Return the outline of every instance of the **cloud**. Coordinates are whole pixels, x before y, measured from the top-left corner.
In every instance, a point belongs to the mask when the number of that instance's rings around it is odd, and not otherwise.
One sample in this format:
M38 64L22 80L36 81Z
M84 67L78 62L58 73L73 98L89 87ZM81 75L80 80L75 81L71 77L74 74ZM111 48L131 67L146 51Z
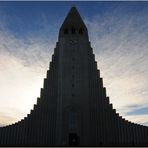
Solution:
M0 127L5 126L3 125L7 125L11 123L14 123L16 119L15 118L15 117L10 116L6 113L4 112L0 112L0 121L4 123L0 123Z
M1 23L0 26L0 80L1 84L0 89L1 89L0 98L0 124L3 125L9 124L17 121L21 119L27 115L33 107L37 99L40 95L40 89L43 85L43 78L46 77L46 72L49 67L49 63L55 44L52 39L46 40L44 39L46 35L44 36L46 29L45 27L37 32L29 36L29 34L27 39L23 38L17 37L5 27L5 23ZM38 33L42 37L37 36ZM41 34L41 30L45 30L42 32Z
M124 117L129 120L130 121L131 121L135 123L139 123L139 124L148 126L148 121L147 123L148 115L130 115L128 116L128 115Z
M147 68L148 60L148 40L147 38L148 34L147 30L148 26L148 21L147 14L144 9L137 13L131 14L121 14L122 10L121 7L116 7L108 11L103 14L99 14L90 19L85 20L88 27L90 38L98 64L98 67L101 71L101 75L104 81L104 85L107 89L107 93L110 98L110 101L120 114L124 117L134 122L144 124L148 123L147 115L128 115L129 112L133 112L138 109L148 106L148 95L147 91L148 87L148 78L147 76L148 72ZM56 37L50 35L55 33L51 32L51 24L48 24L46 15L42 14L40 29L34 32L27 33L27 38L20 38L8 30L9 22L5 20L5 16L1 17L0 26L0 76L1 88L0 99L0 118L1 124L8 124L19 120L27 114L36 102L36 98L40 95L40 89L43 83L43 78L45 77L49 62L55 45Z
M14 57L21 60L22 61L24 65L40 65L40 67L46 63L48 58L51 53L51 49L53 49L53 44L49 42L50 43L45 42L42 38L40 39L33 37L26 39L28 40L20 39L16 38L14 35L8 32L4 32L7 30L4 30L0 31L0 44L1 42L0 49L1 49L0 52L1 55L5 55L9 56Z
M118 112L125 117L128 112L133 112L134 110L148 106L148 92L147 94L148 86L148 71L147 67L148 63L148 40L147 38L148 34L147 30L148 26L148 19L147 14L144 9L136 13L122 13L122 7L118 7L113 10L100 15L95 16L90 20L86 20L86 24L87 24L90 35L90 39L92 43L93 48L96 55L96 59L98 63L98 67L101 71L101 75L104 79L104 85L107 89L107 93L110 98L111 102ZM140 115L138 116L132 116L131 120L139 122ZM148 122L148 118L142 119Z

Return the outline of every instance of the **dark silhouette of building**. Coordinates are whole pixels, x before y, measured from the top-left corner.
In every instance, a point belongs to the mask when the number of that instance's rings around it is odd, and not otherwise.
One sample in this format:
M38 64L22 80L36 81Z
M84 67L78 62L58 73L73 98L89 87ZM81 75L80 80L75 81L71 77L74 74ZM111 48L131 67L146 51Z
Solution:
M58 42L56 44L50 65L50 70L47 71L47 78L44 79L44 86L41 90L40 98L37 98L37 103L28 115L23 119L17 123L0 128L0 146L148 146L148 127L130 122L122 118L116 111L109 102L109 97L106 96L106 90L103 86L103 81L100 76L100 72L97 68L97 63L95 60L94 56L88 37L88 31L83 21L75 7L72 7L60 29Z

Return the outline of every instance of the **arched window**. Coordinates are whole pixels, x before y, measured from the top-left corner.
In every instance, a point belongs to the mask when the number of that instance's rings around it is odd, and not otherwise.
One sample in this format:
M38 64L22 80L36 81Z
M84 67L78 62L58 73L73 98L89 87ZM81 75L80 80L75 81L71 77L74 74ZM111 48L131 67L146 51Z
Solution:
M76 33L76 30L73 26L71 31L73 35L74 34Z
M64 34L68 34L68 29L65 29L64 32Z
M83 34L83 29L81 27L79 30L79 34Z

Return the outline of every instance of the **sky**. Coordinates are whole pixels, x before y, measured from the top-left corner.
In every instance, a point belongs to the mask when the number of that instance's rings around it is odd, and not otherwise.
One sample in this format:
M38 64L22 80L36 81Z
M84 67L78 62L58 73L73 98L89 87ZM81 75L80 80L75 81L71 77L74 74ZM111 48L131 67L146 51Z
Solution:
M147 69L148 61L148 2L75 2L9 2L0 2L0 126L11 124L25 117L30 111L40 95L40 90L43 86L43 80L46 76L46 72L49 68L49 63L58 39L58 35L59 29L72 5L75 5L79 11L88 29L90 42L95 54L95 58L98 63L98 69L100 69L103 79L104 87L106 87L107 93L113 106L117 111L124 118L136 123L144 125L148 125L148 67Z

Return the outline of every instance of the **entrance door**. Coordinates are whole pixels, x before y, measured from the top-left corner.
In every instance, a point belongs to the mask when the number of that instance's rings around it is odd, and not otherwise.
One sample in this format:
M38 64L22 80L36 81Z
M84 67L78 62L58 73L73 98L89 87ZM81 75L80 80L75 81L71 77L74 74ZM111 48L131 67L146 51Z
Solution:
M78 146L79 144L79 138L77 134L75 133L69 133L69 146Z

